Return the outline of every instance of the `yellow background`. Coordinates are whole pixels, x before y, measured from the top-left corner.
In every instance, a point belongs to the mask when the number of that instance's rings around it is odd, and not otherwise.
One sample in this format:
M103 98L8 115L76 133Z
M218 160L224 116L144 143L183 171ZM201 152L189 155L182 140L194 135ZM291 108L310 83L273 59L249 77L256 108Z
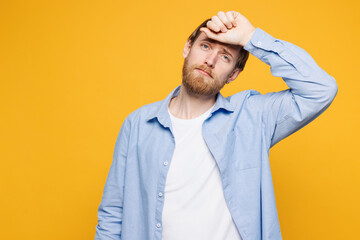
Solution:
M0 65L1 149L0 199L1 213L0 224L1 240L16 239L93 239L97 222L97 210L111 162L116 138L123 121L129 113L146 104L164 99L181 82L182 52L187 37L202 21L222 11L236 10L246 16L255 27L259 27L276 38L288 41L306 50L322 68L337 80L339 91L332 105L318 118L300 131L277 144L272 150L270 158L281 230L284 239L358 239L360 207L359 106L360 99L359 56L359 1L353 0L334 1L314 0L201 1L185 0L177 2L158 1L0 1ZM263 93L287 88L282 79L273 77L268 66L251 55L246 68L233 83L223 89L222 94L227 96L246 89L255 89Z

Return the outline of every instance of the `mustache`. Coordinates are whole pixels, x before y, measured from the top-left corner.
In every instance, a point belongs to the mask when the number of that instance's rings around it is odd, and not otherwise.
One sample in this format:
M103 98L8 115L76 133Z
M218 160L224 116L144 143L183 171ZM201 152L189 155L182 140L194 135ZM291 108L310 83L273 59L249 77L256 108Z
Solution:
M194 69L198 69L202 70L206 72L213 78L213 76L211 68L209 68L205 66L195 66Z

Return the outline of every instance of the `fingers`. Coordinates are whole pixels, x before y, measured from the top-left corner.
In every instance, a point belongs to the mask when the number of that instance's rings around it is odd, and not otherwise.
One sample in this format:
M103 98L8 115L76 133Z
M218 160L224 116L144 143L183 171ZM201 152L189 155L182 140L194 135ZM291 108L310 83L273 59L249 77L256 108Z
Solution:
M235 28L237 26L236 21L234 17L233 11L228 11L226 14L226 15L228 19L232 24Z
M215 32L219 32L219 31L223 32L227 32L227 30L233 28L231 27L236 27L236 22L233 13L233 11L230 11L226 13L222 12L224 11L219 11L217 15L212 17L211 20L207 22L207 27L213 31Z
M207 37L215 40L220 41L219 37L216 35L218 34L216 34L211 31L206 27L202 27L204 28L200 28L200 31L206 34Z
M218 17L225 26L230 29L231 27L232 29L232 24L230 20L226 14L222 11L219 11L217 17L218 15Z
M214 16L210 19L212 20L208 22L208 26L209 25L214 27L216 32L220 31L223 32L227 32L227 28L219 18L218 16Z

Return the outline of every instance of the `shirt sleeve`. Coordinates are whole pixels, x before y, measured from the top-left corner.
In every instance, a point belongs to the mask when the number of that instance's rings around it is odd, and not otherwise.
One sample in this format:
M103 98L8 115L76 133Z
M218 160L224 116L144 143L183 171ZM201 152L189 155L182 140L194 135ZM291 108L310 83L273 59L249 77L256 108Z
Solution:
M313 120L329 107L336 95L338 90L335 79L318 66L311 56L304 50L286 41L277 39L270 35L260 28L257 28L249 42L243 48L271 67L270 68L272 75L283 79L289 88L283 91L267 93L263 95L259 94L253 96L253 101L260 103L263 110L263 119L266 128L269 146L271 147L284 138L295 132L306 125Z
M121 239L122 223L123 207L124 179L128 147L130 125L126 118L120 130L117 138L113 155L113 159L103 192L102 200L98 209L98 224L96 227L96 231L95 240L108 240Z

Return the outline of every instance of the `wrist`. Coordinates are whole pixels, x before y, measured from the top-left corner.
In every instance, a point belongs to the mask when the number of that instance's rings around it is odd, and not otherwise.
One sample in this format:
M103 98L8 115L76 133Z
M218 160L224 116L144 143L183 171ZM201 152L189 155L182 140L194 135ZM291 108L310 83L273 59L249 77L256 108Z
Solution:
M243 47L250 41L256 29L254 26L253 29L247 34L245 36L242 41L241 43L240 41L240 45Z

